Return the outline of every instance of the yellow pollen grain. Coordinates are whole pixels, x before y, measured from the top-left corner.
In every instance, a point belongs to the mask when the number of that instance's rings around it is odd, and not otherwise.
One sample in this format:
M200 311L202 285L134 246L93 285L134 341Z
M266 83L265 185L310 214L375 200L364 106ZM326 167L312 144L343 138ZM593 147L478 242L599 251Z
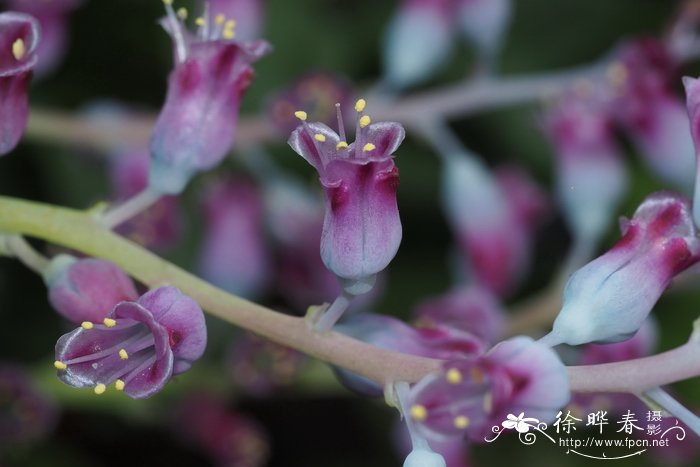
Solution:
M363 146L363 150L364 152L368 152L372 151L377 148L376 147L375 145L371 143L368 143Z
M462 375L460 371L454 368L451 369L446 372L446 380L451 384L458 384L462 382Z
M81 327L86 330L89 330L93 328L93 323L89 321L85 321L81 323Z
M314 135L314 139L317 141L321 142L325 142L326 140L326 139L325 135L318 133Z
M106 390L106 385L101 383L98 383L94 388L94 390L95 394L99 395L103 394Z
M122 348L122 349L119 350L119 353L120 359L125 360L126 360L130 357L129 356L126 350Z
M106 317L103 321L104 325L109 328L115 327L117 323L115 319L107 318Z
M177 10L177 16L182 20L186 20L188 16L188 11L186 8L182 7Z
M484 395L483 402L483 408L486 413L490 413L492 409L492 401L493 403L492 393L489 392Z
M294 114L295 117L302 121L306 121L308 116L307 117L307 113L304 111L296 111Z
M115 382L115 389L119 391L120 391L124 390L125 384L124 380L118 379Z
M365 115L361 117L359 121L360 127L363 128L367 127L371 122L371 118L369 116Z
M223 24L226 20L225 15L221 14L218 14L215 18L215 24L219 26Z
M482 372L477 368L472 368L470 372L471 379L475 382L479 384L483 382L484 380L484 376Z
M66 364L58 360L54 362L54 367L59 370L64 370L68 367L67 366Z
M427 417L427 414L428 416L427 410L424 406L420 405L413 405L410 409L410 416L415 420L420 422L424 421Z
M202 27L205 26L206 22L203 17L199 17L195 19L195 25Z
M464 416L456 416L454 420L454 426L459 429L464 429L468 427L469 425L469 421L468 417Z
M235 32L231 29L225 28L222 35L223 35L224 39L231 40L235 38Z
M348 143L344 141L337 142L336 149L341 149L346 148L348 147Z
M19 60L23 58L26 52L26 49L24 41L20 37L13 42L12 47L12 53L15 59Z
M363 99L358 99L355 105L355 109L357 112L361 112L365 109L366 105L366 101Z

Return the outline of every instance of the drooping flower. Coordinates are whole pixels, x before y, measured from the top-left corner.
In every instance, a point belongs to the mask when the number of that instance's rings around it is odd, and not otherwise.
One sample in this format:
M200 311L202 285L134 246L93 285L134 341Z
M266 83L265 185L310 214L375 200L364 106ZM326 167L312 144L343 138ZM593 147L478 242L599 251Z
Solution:
M519 175L509 174L500 180L492 175L486 167L473 157L466 154L454 154L444 158L443 171L443 205L447 219L453 230L468 274L480 285L501 296L510 293L527 268L530 254L530 244L537 217L531 207L542 203L532 183ZM528 201L523 198L533 196Z
M67 319L75 323L88 322L100 322L108 316L117 303L127 300L136 300L138 296L134 283L124 271L112 262L95 258L89 258L77 259L68 255L62 254L53 258L48 268L44 274L45 281L48 288L49 300L54 309Z
M700 224L700 129L700 80L687 77L683 77L683 81L686 92L687 108L690 120L690 132L695 147L696 163L695 180L693 196L693 216L696 226Z
M420 83L431 77L448 59L453 48L454 26L452 0L404 0L395 15L390 21L385 34L383 59L384 63L384 79L389 87L400 90Z
M439 359L453 359L471 357L483 352L486 344L475 335L452 327L448 325L436 324L430 327L415 328L393 317L368 313L355 313L334 327L334 330L378 347L408 354ZM358 393L370 396L377 396L382 394L382 387L367 379L343 369L336 369L336 374L344 385Z
M263 0L207 0L210 17L214 18L219 15L224 15L224 17L235 21L235 27L236 37L240 40L249 40L261 37L261 31L263 24Z
M59 378L65 383L77 388L92 387L96 394L102 394L110 384L114 383L115 388L136 399L149 397L161 390L173 376L188 370L195 361L203 355L207 339L204 317L201 309L194 300L182 294L177 288L168 286L149 291L136 301L125 301L116 305L108 316L100 323L85 323L79 328L61 337L56 344L56 358L55 365Z
M626 188L626 173L620 158L619 150L614 140L612 123L609 116L599 108L596 101L569 96L563 99L546 117L546 128L555 151L556 159L556 184L557 196L564 216L575 239L596 243L611 223L621 198Z
M158 201L142 212L116 227L118 233L140 244L152 249L161 250L171 247L178 242L182 235L183 225L183 214L177 196L162 196ZM140 193L147 188L150 158L148 149L144 147L134 147L116 151L110 157L109 174L112 187L112 196L115 202L122 202Z
M3 361L0 365L0 447L15 446L19 444L37 441L52 431L58 418L58 410L54 403L44 394L40 390L35 383L25 371L17 365Z
M511 414L520 414L546 423L553 419L557 413L569 400L569 382L566 368L551 349L526 337L516 337L500 343L485 354L469 359L453 360L446 363L442 372L429 375L411 389L410 398L410 413L420 432L429 439L447 436L467 436L474 441L483 441L485 434L490 433L492 426L500 425Z
M669 192L659 192L648 196L637 209L631 220L621 219L622 238L606 253L582 267L571 276L565 287L562 308L554 323L552 332L543 339L551 345L562 343L576 345L593 342L618 342L629 338L637 331L674 276L700 260L700 242L692 219L689 201L680 195Z
M442 295L430 298L419 304L414 313L418 327L432 327L438 325L442 325L468 332L489 343L494 342L503 334L505 327L505 313L495 297L485 289L476 286L453 289Z
M354 295L365 293L371 289L377 274L385 268L396 254L402 237L402 233L396 198L396 192L399 180L398 169L393 162L393 154L403 139L405 134L402 126L392 122L371 123L370 117L364 114L365 101L361 99L357 103L358 118L355 142L348 145L341 118L340 136L320 122L307 123L305 111L296 112L302 123L292 134L289 140L289 145L318 171L325 196L325 214L321 245L321 256L326 267L339 277L347 293Z
M36 75L40 77L52 72L60 63L65 55L68 44L68 26L70 13L81 4L83 0L7 0L11 10L30 14L38 20L41 30L41 39L37 46L36 52L38 59L35 69Z
M264 229L263 206L261 195L256 187L243 179L226 179L211 185L203 197L203 210L205 218L205 232L198 268L203 278L228 291L249 298L255 296L265 287L269 274L268 248L265 241Z
M6 154L14 149L25 131L28 119L28 88L32 73L37 61L36 47L39 41L39 23L35 18L27 14L15 12L0 13L0 156Z
M481 59L486 63L493 62L500 51L505 33L510 21L512 10L512 0L457 0L458 25L461 31L474 46Z
M189 180L196 172L212 168L222 160L232 147L236 129L240 102L253 77L252 63L268 52L270 46L262 40L239 42L234 40L235 22L222 16L202 18L197 19L198 30L196 34L189 33L184 26L185 10L180 9L177 16L172 7L172 0L164 0L168 14L163 25L174 41L175 68L170 75L166 101L156 123L151 140L151 151L152 159L149 183L154 190L164 194L176 194L182 191Z

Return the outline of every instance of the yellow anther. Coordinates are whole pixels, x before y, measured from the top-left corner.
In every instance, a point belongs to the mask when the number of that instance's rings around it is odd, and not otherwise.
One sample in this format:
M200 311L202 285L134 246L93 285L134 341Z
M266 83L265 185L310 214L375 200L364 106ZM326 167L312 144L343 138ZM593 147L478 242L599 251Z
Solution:
M23 58L26 52L26 49L24 41L20 37L13 42L12 47L12 53L15 59L19 60Z
M368 152L372 151L377 148L376 147L375 145L371 143L368 143L363 146L363 150L364 152Z
M182 7L177 10L177 15L182 21L186 20L188 16L188 12L186 8Z
M93 323L89 321L85 321L81 323L81 327L86 330L89 330L93 328Z
M296 111L294 114L296 118L297 118L302 121L306 121L307 119L307 113L304 111Z
M165 5L171 5L173 4L173 0L162 0Z
M106 390L106 385L101 383L98 383L94 388L94 390L95 394L99 395L103 394Z
M325 135L318 133L314 135L314 139L317 141L321 142L325 142L326 140L326 139Z
M235 38L235 32L231 29L225 28L222 34L224 38L224 39L231 40Z
M67 366L66 364L58 360L54 362L54 367L59 370L64 370L68 367Z
M234 29L236 25L237 24L235 20L231 19L227 21L226 20L225 28L230 29Z
M115 389L119 391L120 391L124 390L125 384L124 380L118 379L115 382Z
M427 417L428 413L426 408L424 406L420 405L413 405L410 409L410 416L415 420L420 422L424 421Z
M126 360L130 357L129 356L126 350L122 348L122 349L119 350L119 353L120 359L125 360Z
M357 112L361 112L365 109L366 105L366 101L363 99L358 99L355 105L355 109Z
M341 149L346 148L348 147L348 143L344 141L337 142L336 149Z
M215 24L219 26L223 24L226 20L225 15L221 14L218 14L215 18Z
M612 63L606 71L607 79L615 86L620 86L624 85L627 80L628 74L627 68L623 64L619 63Z
M462 373L458 370L455 368L451 368L453 369L448 370L446 374L446 380L451 384L458 384L462 382Z
M469 421L468 417L464 416L456 416L454 420L454 426L459 429L464 429L468 427L469 425Z
M371 118L369 116L365 115L361 117L359 121L360 127L363 128L367 127L371 122Z
M471 379L478 384L481 384L484 380L484 376L482 371L477 368L472 368L470 372Z
M205 26L206 22L204 18L203 17L199 17L195 19L195 25L201 27Z
M117 323L115 319L107 318L106 317L103 321L104 325L109 328L116 326Z
M488 392L484 395L483 402L483 407L484 411L488 414L492 411L493 401L492 393Z

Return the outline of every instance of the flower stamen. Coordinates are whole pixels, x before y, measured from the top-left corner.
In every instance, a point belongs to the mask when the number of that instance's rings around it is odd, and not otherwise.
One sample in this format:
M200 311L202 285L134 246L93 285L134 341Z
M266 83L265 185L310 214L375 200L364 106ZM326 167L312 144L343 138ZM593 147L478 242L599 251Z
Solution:
M19 61L23 58L26 52L26 47L23 39L19 38L13 42L12 47L12 53L15 59Z

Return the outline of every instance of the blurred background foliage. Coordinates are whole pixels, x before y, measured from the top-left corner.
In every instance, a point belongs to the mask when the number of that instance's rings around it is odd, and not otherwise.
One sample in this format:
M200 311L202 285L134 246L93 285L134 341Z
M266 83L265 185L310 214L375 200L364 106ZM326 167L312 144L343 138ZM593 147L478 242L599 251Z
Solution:
M55 377L52 367L54 341L69 328L49 307L43 282L15 261L0 258L0 359L27 366L42 392L59 405L60 415L52 435L35 443L0 446L3 466L147 466L210 465L204 454L175 435L173 416L185 392L206 388L222 396L230 407L258 421L270 437L270 466L399 466L401 461L393 448L395 413L380 402L364 401L339 386L322 364L308 362L297 381L268 397L256 397L238 392L225 365L226 349L241 333L208 317L212 341L203 362L152 399L137 402L115 393L99 397L63 386ZM70 50L62 66L52 75L32 87L32 105L76 111L96 100L111 99L156 113L164 99L166 78L172 64L170 41L155 21L163 14L161 1L123 0L116 2L88 0L71 17ZM384 27L397 2L385 0L267 0L264 35L275 51L255 65L257 76L244 101L243 115L260 114L271 94L307 71L324 70L343 74L360 88L371 84L380 74L380 46ZM661 34L678 6L677 2L653 0L589 1L518 0L501 64L504 75L534 73L585 64L600 58L626 37ZM439 207L439 161L427 146L409 134L396 159L402 175L398 198L405 232L401 250L391 265L384 295L374 309L406 318L417 301L448 289L451 279L449 260L453 242ZM1 193L83 209L109 196L104 160L99 155L77 148L24 141L12 155L3 159L0 177ZM537 103L486 112L450 122L465 144L492 165L506 160L523 164L545 187L552 187L552 152L538 129ZM502 439L496 445L478 446L473 450L474 465L588 465L594 461L564 455L562 449L544 445L525 447L515 439ZM662 334L662 349L684 342L697 315L700 294L693 285L665 295L655 310ZM515 301L546 285L565 255L569 239L556 211L537 237L535 269L517 295ZM196 198L210 176L199 176L184 195L186 232L182 243L164 255L178 265L193 269L201 228ZM643 168L629 148L626 161L634 180L620 214L630 215L646 194L663 186ZM461 80L474 61L472 52L461 43L449 66L422 90ZM268 148L277 163L297 173L313 187L315 176L303 160L290 150L282 137ZM692 404L700 392L700 381L689 381L677 385L678 394ZM615 465L652 465L649 457L641 456ZM241 170L234 154L218 171ZM617 226L611 225L607 247L617 236ZM697 75L700 67L691 63L684 72Z

